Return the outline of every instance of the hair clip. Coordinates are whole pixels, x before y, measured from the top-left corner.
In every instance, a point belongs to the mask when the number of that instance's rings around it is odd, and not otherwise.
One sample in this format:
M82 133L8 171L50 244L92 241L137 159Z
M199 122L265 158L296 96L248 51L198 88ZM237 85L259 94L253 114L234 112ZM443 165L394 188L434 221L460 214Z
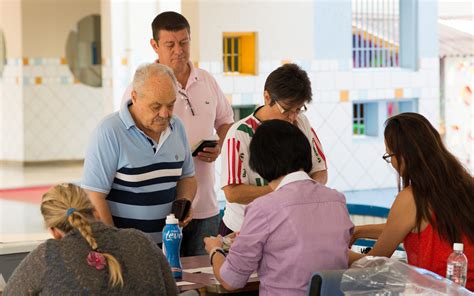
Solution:
M70 217L68 216L72 215L72 213L76 211L76 209L71 207L72 208L68 208L66 212L66 217Z
M104 255L98 252L94 251L90 251L87 257L87 262L89 266L94 267L98 270L102 270L107 264L106 259Z

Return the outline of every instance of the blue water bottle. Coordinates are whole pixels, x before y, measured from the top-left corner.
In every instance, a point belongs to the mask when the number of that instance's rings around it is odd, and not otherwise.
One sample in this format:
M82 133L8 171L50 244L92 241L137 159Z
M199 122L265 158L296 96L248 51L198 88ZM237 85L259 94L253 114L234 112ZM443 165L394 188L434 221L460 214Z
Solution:
M182 238L182 234L181 230L178 225L178 220L173 214L169 214L166 219L166 224L163 230L162 235L163 247L163 251L171 268L172 273L174 278L177 279L182 278L182 267L180 259L180 249Z

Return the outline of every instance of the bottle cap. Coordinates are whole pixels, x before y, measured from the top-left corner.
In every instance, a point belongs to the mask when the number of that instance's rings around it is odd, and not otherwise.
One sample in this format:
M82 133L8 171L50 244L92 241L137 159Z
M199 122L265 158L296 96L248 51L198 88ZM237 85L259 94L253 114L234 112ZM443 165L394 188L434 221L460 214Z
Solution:
M456 251L463 251L463 243L454 243L453 246L453 250Z
M176 218L174 214L169 214L166 219L166 224L178 224L179 222L177 218Z

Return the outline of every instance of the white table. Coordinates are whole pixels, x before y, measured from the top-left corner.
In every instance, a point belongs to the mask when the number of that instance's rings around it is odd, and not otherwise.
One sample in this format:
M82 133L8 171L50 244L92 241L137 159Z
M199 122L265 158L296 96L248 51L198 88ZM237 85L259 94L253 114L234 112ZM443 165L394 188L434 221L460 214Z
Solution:
M7 281L15 269L24 257L30 252L34 249L40 244L51 237L48 233L35 233L31 234L10 234L12 235L4 234L0 235L0 275L1 273L6 281Z

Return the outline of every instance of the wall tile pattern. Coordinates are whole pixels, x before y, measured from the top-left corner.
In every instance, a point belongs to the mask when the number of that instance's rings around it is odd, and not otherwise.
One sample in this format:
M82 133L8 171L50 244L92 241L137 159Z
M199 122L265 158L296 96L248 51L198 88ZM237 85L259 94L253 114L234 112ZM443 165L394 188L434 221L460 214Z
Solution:
M307 69L312 84L313 100L309 107L307 114L322 143L328 160L329 186L342 190L359 190L396 187L397 177L392 167L384 162L381 157L385 150L382 132L376 137L353 137L352 132L352 102L357 100L376 101L418 98L418 111L429 118L434 126L439 126L439 67L439 61L435 58L421 58L418 71L414 71L400 68L366 69L352 69L352 60L330 60L292 61ZM259 76L232 76L222 73L222 62L212 61L199 62L199 66L211 72L225 93L232 98L232 105L262 104L264 82L270 72L281 65L282 61L272 60L259 61ZM216 178L218 178L220 168L217 164ZM216 189L220 189L217 183Z
M6 139L2 143L1 160L37 161L72 160L83 159L86 146L89 140L90 134L104 114L104 103L103 88L95 88L82 84L75 80L63 58L24 58L8 60L2 84L2 107L1 111L3 124L1 128L2 135L6 135Z

